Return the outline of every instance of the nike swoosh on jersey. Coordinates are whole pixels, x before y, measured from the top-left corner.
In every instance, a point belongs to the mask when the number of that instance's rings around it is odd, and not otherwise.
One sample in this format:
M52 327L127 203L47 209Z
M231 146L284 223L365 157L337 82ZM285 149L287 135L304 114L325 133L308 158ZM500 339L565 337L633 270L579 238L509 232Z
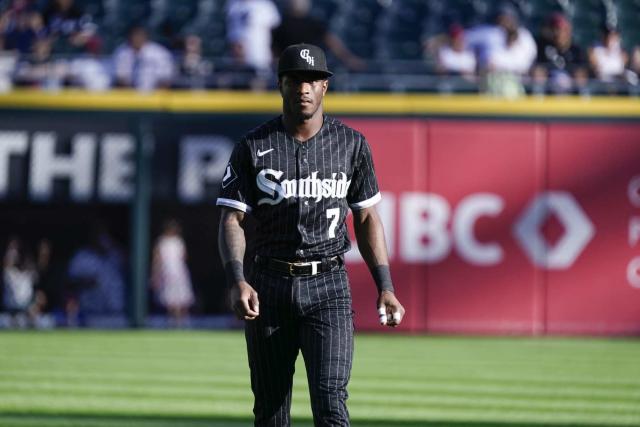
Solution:
M261 157L274 150L274 148L273 148L263 151L258 150L257 152L257 156L260 157Z

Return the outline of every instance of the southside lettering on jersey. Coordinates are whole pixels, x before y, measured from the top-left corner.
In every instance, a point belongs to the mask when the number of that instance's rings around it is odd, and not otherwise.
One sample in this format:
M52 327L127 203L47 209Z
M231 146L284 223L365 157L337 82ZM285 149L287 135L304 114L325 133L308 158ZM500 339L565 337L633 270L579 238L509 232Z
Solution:
M318 179L318 171L312 172L311 176L299 180L295 179L290 180L286 179L279 183L270 179L271 176L277 180L283 175L283 171L277 171L270 169L264 169L257 174L257 185L260 190L276 198L262 198L258 200L257 205L266 204L274 205L281 202L285 198L297 197L300 198L309 198L313 199L317 202L324 198L345 198L351 181L347 180L347 177L344 172L340 172L341 179L336 179L336 173L333 173L331 179Z
M292 259L306 259L338 255L347 251L350 247L345 221L349 209L362 209L373 205L379 201L380 197L369 146L362 134L333 118L325 116L322 128L316 135L304 143L296 140L286 133L280 116L258 127L245 136L235 148L224 175L217 204L250 213L256 218L255 249L258 255Z

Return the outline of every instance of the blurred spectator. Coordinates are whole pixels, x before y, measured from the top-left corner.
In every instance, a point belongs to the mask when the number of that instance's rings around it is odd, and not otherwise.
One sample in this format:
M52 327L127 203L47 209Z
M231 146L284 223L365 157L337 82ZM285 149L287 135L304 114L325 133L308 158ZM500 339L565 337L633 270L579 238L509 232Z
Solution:
M56 287L53 276L51 259L52 251L51 242L47 239L43 239L38 242L36 255L36 266L38 274L38 279L36 288L36 292L42 294L39 296L41 303L40 310L43 311L52 308L53 293L56 292Z
M311 0L289 0L287 11L283 17L281 24L274 29L272 33L272 45L274 57L278 58L283 50L287 47L293 44L308 43L327 48L334 55L351 70L358 71L366 69L366 62L354 54L350 50L337 35L330 31L326 25L321 21L316 19L309 14L311 6Z
M153 251L151 282L153 288L161 305L166 308L169 315L171 325L175 327L183 327L188 319L188 311L194 300L191 281L189 271L186 263L187 255L180 224L174 220L169 220L164 224L162 233L158 238Z
M510 72L515 74L522 75L526 74L530 69L535 57L535 47L531 51L531 43L530 34L527 35L528 31L524 32L517 29L509 29L506 33L506 42L504 46L494 49L490 54L488 60L488 70L495 71Z
M111 85L111 77L109 71L110 62L105 56L101 55L101 43L98 39L94 39L87 44L87 53L83 55L75 57L69 62L68 73L68 79L70 84L74 86L83 88L90 91L104 91L109 89Z
M635 46L635 47L632 52L632 56L630 66L631 70L640 75L640 46Z
M90 15L84 13L80 7L75 4L74 0L50 0L48 5L43 14L44 22L47 34L54 42L54 51L59 52L72 52L85 51L87 46L96 36L97 26L94 24Z
M114 71L117 86L136 88L142 91L149 91L159 87L169 87L174 71L173 59L170 52L163 46L148 39L146 28L139 26L132 26L128 33L128 40L116 49L113 55Z
M203 57L202 48L202 40L198 35L192 34L188 34L183 41L183 46L179 58L179 74L184 80L181 85L190 88L204 88L206 85L207 77L210 76L213 70L213 64L208 60Z
M589 61L592 69L596 77L603 82L611 82L624 76L625 70L628 60L628 54L622 49L620 35L616 28L608 26L603 29L603 34L602 43L591 48L589 54Z
M235 56L231 58L230 62L227 62L217 69L215 76L215 86L219 88L228 89L250 89L256 91L262 91L267 88L270 79L268 74L264 73L258 73L255 68L245 63L243 58Z
M540 92L544 91L548 83L550 90L555 93L581 92L588 82L587 57L584 51L577 45L572 42L572 25L562 13L555 13L550 18L548 24L541 32L541 36L538 42L538 54L535 67L532 71L532 76L535 84L540 86Z
M13 78L15 71L17 63L17 55L11 52L4 52L0 50L0 93L4 93L10 91L13 87Z
M44 28L42 16L35 8L31 2L27 0L13 0L9 8L0 15L0 50L18 51L21 55L30 53L36 40L44 36Z
M449 75L456 75L465 77L468 79L472 79L476 71L476 59L472 51L466 47L464 36L464 31L460 25L453 25L449 31L449 35L445 43L438 48L436 56L437 60L437 70L441 73Z
M68 266L69 294L66 304L67 319L70 325L77 325L81 317L87 314L96 314L107 315L122 314L124 309L124 294L125 290L124 269L124 259L122 251L116 245L105 226L101 224L96 224L91 231L89 244L78 249L71 259Z
M64 84L67 72L67 65L65 61L53 58L51 50L52 46L52 41L48 38L40 38L35 41L32 53L18 63L15 75L15 80L18 85L39 87L48 90L59 90Z
M227 11L227 36L230 46L232 56L242 63L251 67L261 74L270 74L272 57L271 50L271 31L280 24L281 19L277 9L271 0L230 0Z
M46 298L43 292L35 288L39 277L36 263L33 257L28 251L24 242L19 237L12 237L8 242L3 264L4 300L4 306L12 317L15 326L22 327L29 325L36 325L38 317L46 303Z
M529 30L519 24L518 12L508 4L501 7L496 17L496 25L483 25L471 28L465 32L465 39L468 47L474 51L480 70L490 70L507 71L522 74L528 72L536 56L536 47L535 42Z

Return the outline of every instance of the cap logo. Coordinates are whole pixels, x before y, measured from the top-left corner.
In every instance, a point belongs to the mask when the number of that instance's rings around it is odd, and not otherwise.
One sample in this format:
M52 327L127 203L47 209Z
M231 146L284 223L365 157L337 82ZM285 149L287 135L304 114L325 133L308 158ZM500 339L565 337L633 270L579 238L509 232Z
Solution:
M306 60L306 61L309 65L314 66L314 57L310 56L309 53L310 53L309 49L302 49L300 52L300 57Z

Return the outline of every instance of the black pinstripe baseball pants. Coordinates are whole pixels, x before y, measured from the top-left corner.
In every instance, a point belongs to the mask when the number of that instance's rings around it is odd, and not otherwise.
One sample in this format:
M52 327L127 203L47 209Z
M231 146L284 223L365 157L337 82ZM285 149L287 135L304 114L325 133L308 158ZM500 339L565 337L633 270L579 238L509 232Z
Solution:
M353 351L353 317L349 284L344 267L314 276L286 277L260 266L254 266L251 279L251 283L258 293L260 302L260 315L256 320L244 322L254 398L255 426L289 426L293 375L297 356L301 350L305 363L315 426L349 426L349 416L346 405L347 387L351 372Z

